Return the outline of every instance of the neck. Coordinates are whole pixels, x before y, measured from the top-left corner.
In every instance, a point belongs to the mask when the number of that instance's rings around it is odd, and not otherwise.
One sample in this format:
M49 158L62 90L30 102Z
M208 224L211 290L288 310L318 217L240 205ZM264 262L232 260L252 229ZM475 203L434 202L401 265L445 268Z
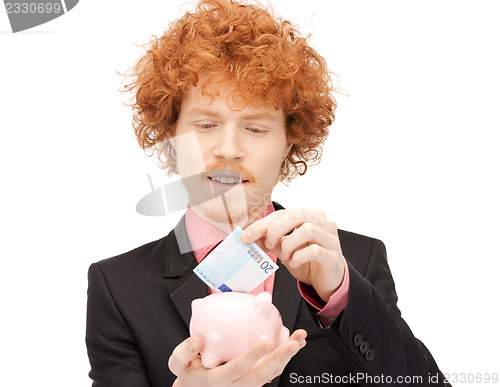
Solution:
M224 209L220 208L217 212L212 208L203 208L203 205L190 206L191 209L195 214L208 223L214 226L228 234L230 233L238 226L244 229L258 218L260 217L270 203L269 201L261 206L249 208L244 214L239 214L224 206Z

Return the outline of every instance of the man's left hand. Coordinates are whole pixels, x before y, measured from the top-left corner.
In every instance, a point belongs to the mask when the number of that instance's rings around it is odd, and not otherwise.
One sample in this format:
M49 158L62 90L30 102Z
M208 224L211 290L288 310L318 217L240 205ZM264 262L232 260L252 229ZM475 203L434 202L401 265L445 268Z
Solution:
M255 242L265 251L276 255L296 279L313 287L323 301L328 302L329 298L339 287L342 281L344 272L344 261L339 240L336 223L326 217L325 213L319 209L293 209L289 210L280 210L256 221L247 227L241 235L241 240L245 243Z

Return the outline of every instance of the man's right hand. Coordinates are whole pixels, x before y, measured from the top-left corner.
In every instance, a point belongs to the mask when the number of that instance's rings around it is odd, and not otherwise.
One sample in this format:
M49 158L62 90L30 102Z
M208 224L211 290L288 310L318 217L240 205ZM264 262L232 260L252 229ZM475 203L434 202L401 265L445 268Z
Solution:
M213 368L206 368L201 364L201 360L198 354L201 348L201 342L199 338L194 336L185 340L176 347L169 359L168 364L169 368L177 377L173 387L197 387L201 386L234 387L258 387L262 386L281 374L289 361L298 351L306 345L305 339L307 335L305 331L301 329L294 332L286 342L277 346L272 342L262 342L236 358L220 366Z

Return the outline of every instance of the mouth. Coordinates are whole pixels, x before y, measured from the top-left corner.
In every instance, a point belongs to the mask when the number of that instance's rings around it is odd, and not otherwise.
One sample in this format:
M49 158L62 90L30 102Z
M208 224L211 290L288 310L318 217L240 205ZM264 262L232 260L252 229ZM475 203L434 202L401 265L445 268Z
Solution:
M231 187L241 183L245 183L249 182L249 180L242 178L239 173L233 170L227 169L219 169L215 170L210 170L208 178L212 181L226 187Z

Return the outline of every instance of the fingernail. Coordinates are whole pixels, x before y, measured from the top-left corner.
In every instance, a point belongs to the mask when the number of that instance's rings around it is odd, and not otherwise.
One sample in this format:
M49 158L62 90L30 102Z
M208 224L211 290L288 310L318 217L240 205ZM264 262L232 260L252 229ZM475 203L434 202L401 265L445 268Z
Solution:
M189 342L186 342L187 347L190 352L194 352L195 350L193 343L192 343L188 341Z

